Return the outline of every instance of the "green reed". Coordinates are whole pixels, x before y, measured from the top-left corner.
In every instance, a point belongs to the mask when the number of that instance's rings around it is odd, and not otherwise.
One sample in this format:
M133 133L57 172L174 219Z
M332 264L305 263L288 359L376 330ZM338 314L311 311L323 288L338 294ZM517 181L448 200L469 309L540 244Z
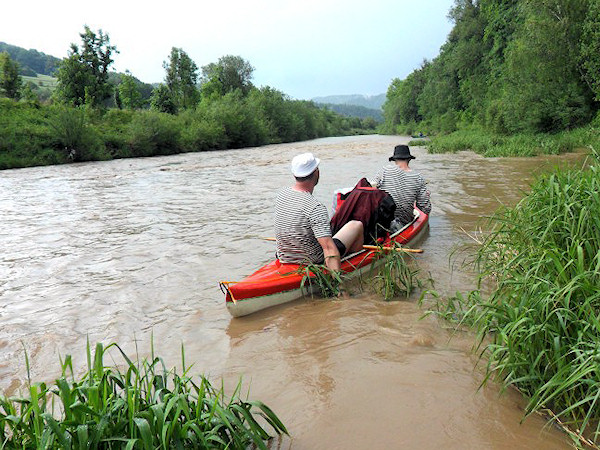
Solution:
M71 356L61 360L62 374L52 387L42 383L29 384L26 396L6 398L0 396L0 449L127 449L211 448L244 449L253 446L266 450L265 441L271 437L264 428L268 425L278 434L287 433L286 428L269 407L258 401L244 401L239 398L241 382L230 397L225 396L223 387L215 388L203 375L196 379L189 375L190 367L185 367L185 355L182 347L183 374L179 375L175 369L167 370L163 360L152 353L151 358L134 362L114 343L107 346L98 343L93 356L88 342L87 353L88 371L80 380L75 380ZM117 351L124 361L124 369L106 366L104 360L111 348Z
M501 210L492 219L492 231L484 240L477 253L476 264L480 274L480 281L496 281L490 295L484 295L478 290L466 296L458 295L445 303L438 300L438 311L442 316L475 326L479 333L481 353L488 360L486 378L502 379L506 386L515 386L529 397L526 414L548 408L554 411L558 420L575 428L580 436L584 433L598 443L600 434L600 172L598 152L593 152L594 163L585 169L558 171L538 178L527 196L514 207Z
M419 270L412 268L406 260L409 256L405 253L394 251L386 251L382 249L377 251L377 258L383 260L371 265L370 274L374 280L372 284L374 290L387 301L400 296L408 298L417 287L422 287L422 281L418 278ZM300 267L298 271L303 277L300 287L305 290L314 286L321 296L325 298L337 297L342 294L351 274L329 270L325 264L310 264ZM358 276L358 289L363 291L363 283L362 276Z
M329 270L325 264L312 264L312 263L305 266L301 266L297 272L303 276L300 289L307 290L315 286L322 297L329 298L339 296L342 292L342 284L346 278L343 272Z
M377 273L374 278L373 286L376 292L383 296L386 301L402 296L408 298L415 289L422 287L422 283L418 276L420 269L411 267L409 260L412 259L408 254L398 251L386 251L380 250L379 257L383 260L377 268ZM401 248L396 243L394 248Z

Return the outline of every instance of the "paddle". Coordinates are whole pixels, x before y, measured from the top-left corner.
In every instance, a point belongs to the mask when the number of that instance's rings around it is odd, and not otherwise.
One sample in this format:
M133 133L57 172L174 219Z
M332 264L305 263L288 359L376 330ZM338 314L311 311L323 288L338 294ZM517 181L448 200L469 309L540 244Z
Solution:
M399 252L416 253L423 253L423 249L417 249L398 247L381 246L371 245L363 245L363 248L369 250L381 250L390 251L394 250Z
M371 245L363 245L363 249L370 250L381 250L390 251L394 250L399 252L416 253L423 253L423 249L415 249L399 247L395 247ZM275 241L276 239L272 237L264 237L261 239L269 241Z

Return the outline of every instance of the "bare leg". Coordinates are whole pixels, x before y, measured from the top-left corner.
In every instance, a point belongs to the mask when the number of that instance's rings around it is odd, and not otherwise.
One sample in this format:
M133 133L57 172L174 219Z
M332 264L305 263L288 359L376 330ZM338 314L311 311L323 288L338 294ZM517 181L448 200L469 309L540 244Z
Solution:
M357 252L363 249L364 238L363 235L364 229L362 222L356 220L352 220L345 224L333 237L340 240L346 247L348 253L352 253Z

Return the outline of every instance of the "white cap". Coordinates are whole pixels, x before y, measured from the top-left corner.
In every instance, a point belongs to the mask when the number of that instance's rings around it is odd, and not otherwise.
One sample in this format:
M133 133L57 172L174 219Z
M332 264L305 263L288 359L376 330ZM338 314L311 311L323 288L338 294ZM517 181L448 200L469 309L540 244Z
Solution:
M291 171L295 177L305 177L313 173L317 168L320 162L320 159L315 157L312 153L304 153L294 157L291 164Z

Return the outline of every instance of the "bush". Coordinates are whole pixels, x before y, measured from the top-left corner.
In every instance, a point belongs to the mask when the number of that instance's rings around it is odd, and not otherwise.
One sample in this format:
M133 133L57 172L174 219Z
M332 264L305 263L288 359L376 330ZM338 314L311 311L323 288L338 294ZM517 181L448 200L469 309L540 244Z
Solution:
M192 116L186 121L182 131L181 140L182 150L192 152L215 150L226 148L227 137L224 126L214 121L203 120L197 116Z
M214 124L218 124L223 127L226 139L224 143L224 148L237 148L262 145L268 142L269 131L267 124L254 114L251 109L241 96L240 91L233 91L220 98L208 100L203 100L198 107L198 112L200 119Z
M180 140L181 132L176 117L169 114L150 111L143 111L135 115L130 125L129 140L130 155L136 157L175 154L179 152L181 147Z
M48 122L51 131L52 147L61 151L72 161L82 161L98 159L102 159L102 145L98 133L90 126L86 122L86 114L83 108L54 107Z

